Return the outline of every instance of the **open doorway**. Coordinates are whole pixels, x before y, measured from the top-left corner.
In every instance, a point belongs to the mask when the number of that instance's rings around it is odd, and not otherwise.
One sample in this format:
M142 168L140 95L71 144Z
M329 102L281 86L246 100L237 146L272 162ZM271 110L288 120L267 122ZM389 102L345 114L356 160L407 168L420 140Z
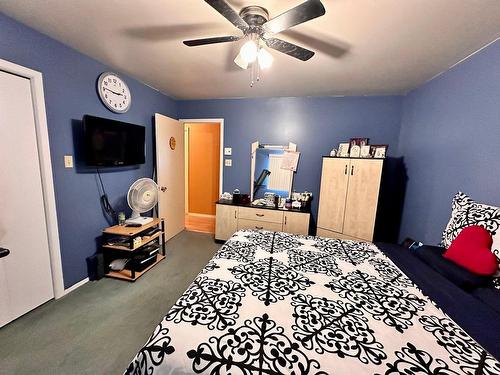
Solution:
M215 233L215 203L221 194L222 184L222 170L223 124L222 120L183 120L184 124L185 138L185 198L186 206L185 224L186 230L207 233Z

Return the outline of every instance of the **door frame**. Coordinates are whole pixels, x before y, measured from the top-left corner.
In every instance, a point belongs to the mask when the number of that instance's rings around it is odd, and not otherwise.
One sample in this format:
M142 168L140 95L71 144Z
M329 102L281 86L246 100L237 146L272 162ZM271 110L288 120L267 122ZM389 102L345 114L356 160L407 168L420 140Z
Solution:
M183 126L185 132L185 127L186 123L202 123L219 124L220 140L220 155L219 178L219 196L223 191L223 179L224 157L224 118L199 118L197 119L179 119ZM187 173L188 171L187 166L186 169L185 200L185 213L187 214L189 210L188 201L188 193L189 185L187 182L188 175ZM189 151L185 141L185 155L186 157ZM187 159L185 156L185 167L187 164Z
M0 70L31 80L30 81L35 124L35 130L38 149L42 187L46 222L53 290L55 299L60 298L66 294L64 287L61 257L57 216L55 195L50 150L45 103L43 87L43 78L42 73L2 59L0 59Z

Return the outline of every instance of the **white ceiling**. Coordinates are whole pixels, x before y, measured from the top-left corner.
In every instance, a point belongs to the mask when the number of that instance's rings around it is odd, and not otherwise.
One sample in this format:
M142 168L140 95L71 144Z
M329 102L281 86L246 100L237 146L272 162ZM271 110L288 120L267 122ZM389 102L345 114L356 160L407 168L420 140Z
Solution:
M188 99L234 97L279 96L358 95L396 94L413 89L500 36L500 0L323 0L327 15L293 28L291 33L278 34L282 38L317 51L316 55L306 63L274 51L274 65L263 77L263 81L252 88L249 87L249 72L237 68L232 61L241 42L188 48L181 43L185 39L238 34L238 30L202 0L0 0L0 11L94 58L134 77L174 97ZM261 5L268 9L272 18L304 0L227 0L237 10L246 5Z

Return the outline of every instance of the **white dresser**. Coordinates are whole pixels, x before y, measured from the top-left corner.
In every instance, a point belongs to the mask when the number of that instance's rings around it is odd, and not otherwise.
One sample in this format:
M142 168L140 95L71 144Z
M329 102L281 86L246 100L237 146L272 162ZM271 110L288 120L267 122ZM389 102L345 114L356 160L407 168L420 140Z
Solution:
M238 205L228 201L219 201L216 205L216 221L215 240L224 241L230 238L232 234L241 229L251 229L275 231L281 231L290 233L307 235L309 230L310 213L296 210L288 210L268 208L258 208L245 205Z

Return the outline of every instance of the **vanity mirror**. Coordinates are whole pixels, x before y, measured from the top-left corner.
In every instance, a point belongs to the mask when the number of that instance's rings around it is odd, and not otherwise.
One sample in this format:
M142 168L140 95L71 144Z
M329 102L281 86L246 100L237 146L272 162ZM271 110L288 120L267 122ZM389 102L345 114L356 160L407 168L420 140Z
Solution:
M282 169L282 164L285 160L287 151L296 152L297 148L296 144L290 143L286 146L282 145L260 145L258 141L252 144L251 167L251 200L262 199L269 197L270 193L277 195L282 198L286 198L290 197L292 190L294 171L289 169Z

